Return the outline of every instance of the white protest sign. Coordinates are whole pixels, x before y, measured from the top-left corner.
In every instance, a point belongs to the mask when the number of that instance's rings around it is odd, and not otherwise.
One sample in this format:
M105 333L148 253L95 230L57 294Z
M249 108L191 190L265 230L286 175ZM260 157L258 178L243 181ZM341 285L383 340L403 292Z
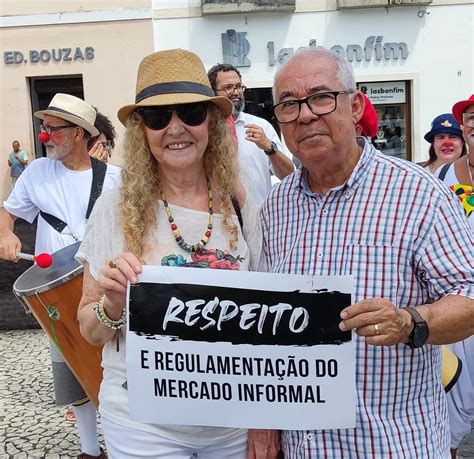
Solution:
M338 329L340 311L352 302L353 281L350 276L320 277L189 268L145 266L138 285L129 287L127 343L127 382L130 414L133 419L147 423L283 429L326 429L355 427L356 394L355 389L355 349L350 332L343 332Z

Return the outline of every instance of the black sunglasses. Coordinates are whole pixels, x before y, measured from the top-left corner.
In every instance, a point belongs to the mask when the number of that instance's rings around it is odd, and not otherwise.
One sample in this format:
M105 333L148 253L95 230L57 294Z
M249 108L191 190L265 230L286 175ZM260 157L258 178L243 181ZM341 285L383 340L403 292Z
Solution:
M183 123L189 126L199 126L206 120L208 108L208 104L205 102L199 102L197 103L193 103L176 105L160 106L145 107L137 110L142 118L144 123L149 129L156 130L160 130L166 128L171 120L173 111L176 111L176 113Z

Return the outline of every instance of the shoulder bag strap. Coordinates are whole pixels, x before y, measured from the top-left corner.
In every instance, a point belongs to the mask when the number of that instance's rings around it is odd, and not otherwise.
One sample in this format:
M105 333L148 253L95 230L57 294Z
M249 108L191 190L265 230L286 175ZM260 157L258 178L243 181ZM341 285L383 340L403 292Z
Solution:
M243 221L240 206L238 201L235 195L231 195L231 201L235 211L238 218L241 229L243 232Z
M439 179L442 181L444 181L446 175L451 165L451 163L447 163L449 164L446 164L442 167L438 176L438 180Z

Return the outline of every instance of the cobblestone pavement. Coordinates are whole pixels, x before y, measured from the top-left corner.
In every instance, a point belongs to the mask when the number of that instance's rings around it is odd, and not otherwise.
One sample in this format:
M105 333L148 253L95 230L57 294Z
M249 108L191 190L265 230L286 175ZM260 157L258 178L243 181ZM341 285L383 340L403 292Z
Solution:
M66 407L54 405L50 357L47 338L42 330L0 331L0 459L21 459L34 458L57 459L72 459L80 453L79 442L74 422L65 421ZM471 434L466 438L459 451L459 459L474 459L474 426Z
M48 340L43 330L0 331L0 459L25 459L29 458L62 459L76 458L81 451L75 423L66 420L66 406L56 406L53 397L53 385Z

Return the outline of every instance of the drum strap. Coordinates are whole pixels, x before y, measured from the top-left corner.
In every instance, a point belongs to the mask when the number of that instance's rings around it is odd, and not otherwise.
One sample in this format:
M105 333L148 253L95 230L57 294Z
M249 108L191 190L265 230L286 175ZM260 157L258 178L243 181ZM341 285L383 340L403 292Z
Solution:
M101 194L107 168L107 164L94 158L91 158L92 172L92 182L88 206L86 214L86 220L88 219L96 201ZM52 215L40 210L40 214L45 221L57 231L61 233L67 226L67 223Z

